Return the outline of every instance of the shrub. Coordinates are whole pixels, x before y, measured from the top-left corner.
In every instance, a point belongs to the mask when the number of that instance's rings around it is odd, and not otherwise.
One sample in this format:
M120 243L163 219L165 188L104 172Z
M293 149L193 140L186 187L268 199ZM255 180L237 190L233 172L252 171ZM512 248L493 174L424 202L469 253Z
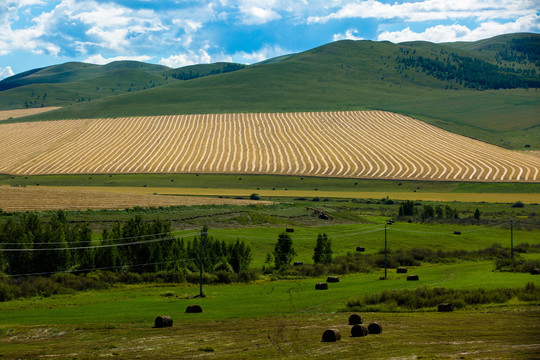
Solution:
M259 200L261 199L260 195L256 193L252 193L249 198L251 200Z
M3 302L8 301L14 298L14 295L12 287L8 284L3 282L0 282L0 302Z
M523 202L519 201L515 202L514 205L513 203L511 207L516 208L523 208L525 206Z

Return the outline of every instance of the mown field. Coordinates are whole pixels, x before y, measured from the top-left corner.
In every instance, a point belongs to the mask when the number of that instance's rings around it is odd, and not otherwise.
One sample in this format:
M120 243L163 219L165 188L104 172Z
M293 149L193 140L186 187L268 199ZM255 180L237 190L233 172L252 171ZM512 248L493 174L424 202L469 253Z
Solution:
M444 131L420 121L393 113L377 112L334 112L312 113L191 115L28 123L2 124L0 135L1 150L12 154L0 162L0 172L19 175L60 174L175 173L204 173L265 174L362 178L455 181L514 181L537 182L540 178L540 158L526 153L511 151Z
M459 358L522 359L535 358L540 352L538 337L539 304L525 304L515 300L501 306L481 306L448 313L438 313L433 309L410 313L362 313L365 322L377 321L383 326L383 334L352 339L347 319L351 313L343 307L349 298L368 293L376 293L386 289L412 288L416 286L459 288L483 288L516 287L533 280L539 286L539 281L528 274L492 273L492 262L428 266L412 270L422 279L414 284L393 271L385 282L378 279L381 274L345 275L327 291L315 291L314 284L325 278L266 281L243 285L206 285L204 299L190 298L198 294L198 286L177 284L122 286L105 291L94 291L68 295L57 295L50 298L18 300L0 304L0 341L3 358L21 358L52 357L62 359L87 359L99 357L160 359L164 352L171 357L184 359L205 356L221 358L251 358L255 356L267 359L284 358L353 358L382 359L420 357ZM327 328L336 328L342 333L342 340L335 343L321 343L321 335ZM153 329L154 317L169 314L175 322L172 328ZM202 314L185 314L185 308L191 304L200 304L203 308Z

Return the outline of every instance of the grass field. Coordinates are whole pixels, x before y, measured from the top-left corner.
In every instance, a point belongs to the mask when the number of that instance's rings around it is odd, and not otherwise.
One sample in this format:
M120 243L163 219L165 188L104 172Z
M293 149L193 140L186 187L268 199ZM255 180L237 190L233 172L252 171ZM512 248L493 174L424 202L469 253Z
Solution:
M21 175L56 174L176 173L235 173L387 179L466 181L540 181L540 158L526 153L511 151L444 131L420 121L393 113L374 111L370 112L344 112L199 115L148 117L8 124L1 124L0 150L10 151L11 156L0 163L0 172Z
M540 320L538 306L523 306L516 302L505 306L483 307L446 314L429 309L425 312L412 313L362 313L365 322L376 321L382 325L384 333L359 339L349 337L348 313L339 312L350 297L390 289L410 288L421 285L455 288L489 288L522 286L527 281L539 282L528 274L492 273L492 262L429 266L413 270L421 276L419 283L406 282L404 277L392 273L386 281L378 281L378 274L344 276L327 291L315 291L314 284L324 279L308 279L267 281L243 285L214 285L204 287L207 297L203 299L189 299L198 293L198 287L182 285L136 286L122 286L112 290L57 296L48 299L18 300L0 304L0 340L3 358L36 357L75 358L80 359L110 356L117 358L161 358L164 352L175 358L190 358L208 355L220 358L251 358L255 356L269 359L286 357L353 358L361 352L364 359L405 358L413 356L451 358L464 356L468 358L523 359L535 357L540 350L537 340L538 330L535 325ZM328 328L337 328L344 336L340 342L333 344L320 342L322 332ZM175 322L172 328L152 329L154 317L169 314ZM202 314L184 314L186 306L198 302L203 308ZM520 331L508 331L509 323L517 326Z
M85 187L89 186L112 187L144 187L163 188L193 188L263 190L270 190L331 191L396 192L409 192L450 193L528 193L533 194L540 193L540 185L536 183L515 182L511 183L480 182L389 180L330 178L332 177L309 177L262 175L214 174L198 173L196 174L137 174L121 175L117 174L77 175L42 175L28 176L0 175L0 185L25 186L37 185L46 186L70 186Z

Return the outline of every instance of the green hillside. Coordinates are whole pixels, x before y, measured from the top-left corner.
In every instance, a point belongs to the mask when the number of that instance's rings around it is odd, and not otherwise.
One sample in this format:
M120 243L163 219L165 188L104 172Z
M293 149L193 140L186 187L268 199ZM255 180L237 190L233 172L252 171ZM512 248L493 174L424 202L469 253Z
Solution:
M511 34L472 43L437 44L422 42L395 44L388 42L356 41L347 40L332 43L301 53L274 59L236 71L182 81L172 81L170 75L167 81L154 81L154 87L83 102L30 118L35 120L196 113L315 111L372 109L388 110L413 116L445 129L509 148L520 149L539 149L540 128L537 115L540 111L540 64L536 50L540 41L539 34Z
M199 65L176 69L171 69L164 66L132 61L118 61L103 65L98 65L73 62L27 71L0 81L0 110L20 108L54 106L64 107L135 92L161 86L181 80L206 76L219 73L237 70L245 66L237 64L223 63Z

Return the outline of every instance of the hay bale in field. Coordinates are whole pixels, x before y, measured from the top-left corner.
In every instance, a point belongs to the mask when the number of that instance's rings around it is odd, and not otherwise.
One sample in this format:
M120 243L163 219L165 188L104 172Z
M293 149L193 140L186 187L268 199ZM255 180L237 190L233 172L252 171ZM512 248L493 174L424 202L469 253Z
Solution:
M531 270L530 273L532 275L539 275L540 273L540 268L535 268Z
M192 304L194 305L190 305L187 307L185 312L188 313L201 313L202 311L202 307L200 305Z
M294 228L286 228L286 232L291 233L295 232L294 231Z
M365 325L359 324L355 324L351 329L351 336L354 337L362 337L367 336L369 332L367 327Z
M454 311L454 309L453 304L449 303L442 303L438 305L438 312L450 312Z
M371 322L367 327L369 334L381 334L382 332L382 327L379 323L375 322Z
M339 277L335 276L330 276L328 277L327 278L327 283L335 283L339 282Z
M328 284L326 283L317 283L315 287L316 290L327 290L328 288Z
M356 251L360 252L364 252L365 250L365 248L360 246L358 246L357 248L356 246Z
M398 267L397 269L397 273L407 273L407 268L403 267Z
M341 340L341 335L338 329L328 329L326 330L325 330L322 336L322 341L325 342L334 342L340 340Z
M408 275L407 277L407 281L418 281L419 279L418 275Z
M361 315L357 314L353 314L349 317L348 324L351 325L361 324L363 323L363 319L362 319Z
M459 231L454 231L454 233L452 234L457 235L461 235L461 232Z
M296 266L304 265L303 264L303 262L301 261L294 261L293 265Z
M170 327L173 325L173 321L171 317L169 316L158 316L157 318L156 316L154 327L157 328Z

